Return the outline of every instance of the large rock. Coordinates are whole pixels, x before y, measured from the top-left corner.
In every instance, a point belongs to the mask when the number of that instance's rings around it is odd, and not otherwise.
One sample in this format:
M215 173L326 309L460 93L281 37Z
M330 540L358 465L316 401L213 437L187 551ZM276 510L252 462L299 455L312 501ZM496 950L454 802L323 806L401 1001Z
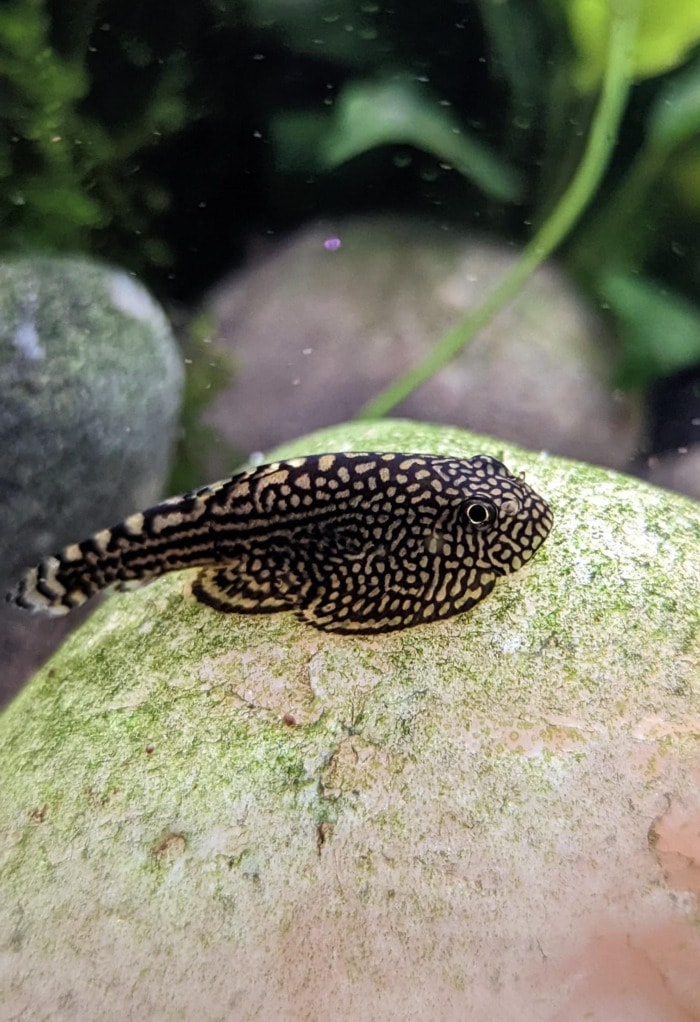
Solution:
M653 1020L700 1018L698 899L700 888L700 506L614 473L534 454L458 431L405 423L339 427L291 444L282 454L365 448L500 456L551 501L555 529L530 566L504 580L471 613L436 625L369 639L320 634L289 616L221 616L182 596L186 578L174 576L104 603L0 719L0 1016L24 1022L38 1018L169 1019L404 1019Z
M74 538L112 523L135 508L153 502L159 495L167 473L176 430L183 377L181 362L166 316L147 291L124 272L84 259L32 258L0 263L0 592L6 589L22 568ZM3 606L0 610L0 661L16 663L24 647L31 661L40 648L65 632L65 625L51 622L40 629L32 622L15 623ZM2 684L11 684L6 668ZM19 673L26 673L25 657Z
M363 404L425 356L449 328L481 304L517 261L520 252L509 246L415 220L361 217L307 228L219 287L211 302L217 343L230 355L235 371L232 385L217 395L206 418L235 448L248 453L353 416ZM614 467L626 467L640 443L641 405L639 399L612 393L610 384L617 353L612 339L564 274L552 264L540 268L509 307L496 316L458 357L399 405L395 413L477 430L531 447Z

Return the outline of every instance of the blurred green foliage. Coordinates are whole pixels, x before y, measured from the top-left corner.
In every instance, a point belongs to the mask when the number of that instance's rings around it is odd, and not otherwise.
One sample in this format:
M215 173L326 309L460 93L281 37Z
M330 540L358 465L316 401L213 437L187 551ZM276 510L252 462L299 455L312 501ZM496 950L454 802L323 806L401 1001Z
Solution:
M180 4L159 0L5 0L0 9L0 234L4 251L81 249L122 262L166 295L189 296L217 277L241 255L251 232L285 230L316 215L391 207L526 242L554 210L580 163L604 71L611 23L617 10L639 6L639 28L628 56L628 76L636 82L614 151L612 165L585 217L570 234L563 254L594 302L614 316L623 342L617 383L638 387L700 359L700 313L696 300L700 262L700 3L692 0L436 0L397 4L366 0L210 0Z
M124 86L124 110L111 116L94 91L95 78L89 66L91 54L99 50L93 38L99 30L100 3L69 0L53 12L46 0L10 0L0 7L0 175L0 224L4 249L16 251L59 251L103 248L109 255L120 249L119 235L139 236L140 257L131 263L161 263L168 260L167 246L149 232L153 216L169 199L157 182L134 176L144 151L164 135L180 130L188 116L184 96L189 74L181 54L170 52L141 96L138 110L128 117L129 94L135 82ZM153 60L144 39L139 47L128 35L122 41L121 61L115 61L109 76L111 89L118 89L122 62L136 69L140 62ZM99 240L111 230L102 247Z
M594 89L603 75L611 20L616 8L639 6L638 25L635 43L629 55L629 73L632 78L639 79L658 75L673 69L684 62L700 37L700 6L696 0L676 0L671 4L650 0L560 0L567 17L577 53L576 76L581 89Z

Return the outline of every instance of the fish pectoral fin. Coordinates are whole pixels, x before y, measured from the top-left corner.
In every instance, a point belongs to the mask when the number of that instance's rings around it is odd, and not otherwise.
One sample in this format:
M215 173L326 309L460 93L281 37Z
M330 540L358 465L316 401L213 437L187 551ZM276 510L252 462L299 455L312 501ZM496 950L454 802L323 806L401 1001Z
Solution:
M295 611L295 616L301 621L322 631L339 634L352 635L374 635L392 632L408 626L405 621L398 616L390 617L375 617L353 618L351 614L345 614L329 607L310 606ZM421 623L418 621L410 621L411 624Z
M295 616L301 621L323 631L341 634L368 635L389 632L405 626L400 616L384 614L368 607L365 613L357 613L354 608L346 604L339 604L335 598L321 599L317 598L306 601L301 607L295 607Z
M364 626L347 618L338 617L337 611L326 606L307 606L294 612L297 619L322 631L344 634L355 634L377 630L370 626Z
M236 567L205 569L199 572L191 584L191 592L196 600L221 612L242 613L272 613L291 609L289 598L274 592L269 584L258 582L249 576L241 575Z

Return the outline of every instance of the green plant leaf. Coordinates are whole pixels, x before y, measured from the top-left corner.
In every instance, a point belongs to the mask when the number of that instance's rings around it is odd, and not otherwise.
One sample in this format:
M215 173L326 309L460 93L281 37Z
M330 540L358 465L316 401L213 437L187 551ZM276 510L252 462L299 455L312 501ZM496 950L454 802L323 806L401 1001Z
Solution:
M407 144L430 153L451 166L495 200L515 202L522 196L521 176L463 128L455 117L429 92L402 78L354 82L345 87L336 101L332 126L322 146L322 160L329 169L375 147L390 144Z
M604 278L601 285L601 293L620 323L623 343L623 354L616 373L615 384L625 389L643 387L654 380L685 368L700 359L700 309L680 296L650 280L624 273L611 273Z
M68 222L76 227L85 226L101 226L104 222L104 214L100 205L87 194L71 183L61 185L54 181L50 189L44 179L39 178L32 180L26 180L22 193L23 201L31 207L35 215L57 218Z
M560 0L568 19L571 37L578 53L577 82L582 91L589 91L596 88L602 76L605 63L610 25L615 12L637 6L639 10L638 28L635 41L630 51L628 72L633 79L642 79L664 73L684 62L690 51L700 39L700 3L696 0L673 0L672 4L664 0Z
M691 64L660 89L650 110L648 122L648 144L659 152L666 153L689 140L700 133L700 59L696 58Z

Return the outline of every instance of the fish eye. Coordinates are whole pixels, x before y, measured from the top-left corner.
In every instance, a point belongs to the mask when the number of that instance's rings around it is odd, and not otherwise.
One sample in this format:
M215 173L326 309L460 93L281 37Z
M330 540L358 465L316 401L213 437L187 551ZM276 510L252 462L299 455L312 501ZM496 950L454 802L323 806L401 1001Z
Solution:
M484 528L491 524L496 518L496 509L493 503L484 499L470 501L466 504L464 510L468 522L473 526L478 529Z

